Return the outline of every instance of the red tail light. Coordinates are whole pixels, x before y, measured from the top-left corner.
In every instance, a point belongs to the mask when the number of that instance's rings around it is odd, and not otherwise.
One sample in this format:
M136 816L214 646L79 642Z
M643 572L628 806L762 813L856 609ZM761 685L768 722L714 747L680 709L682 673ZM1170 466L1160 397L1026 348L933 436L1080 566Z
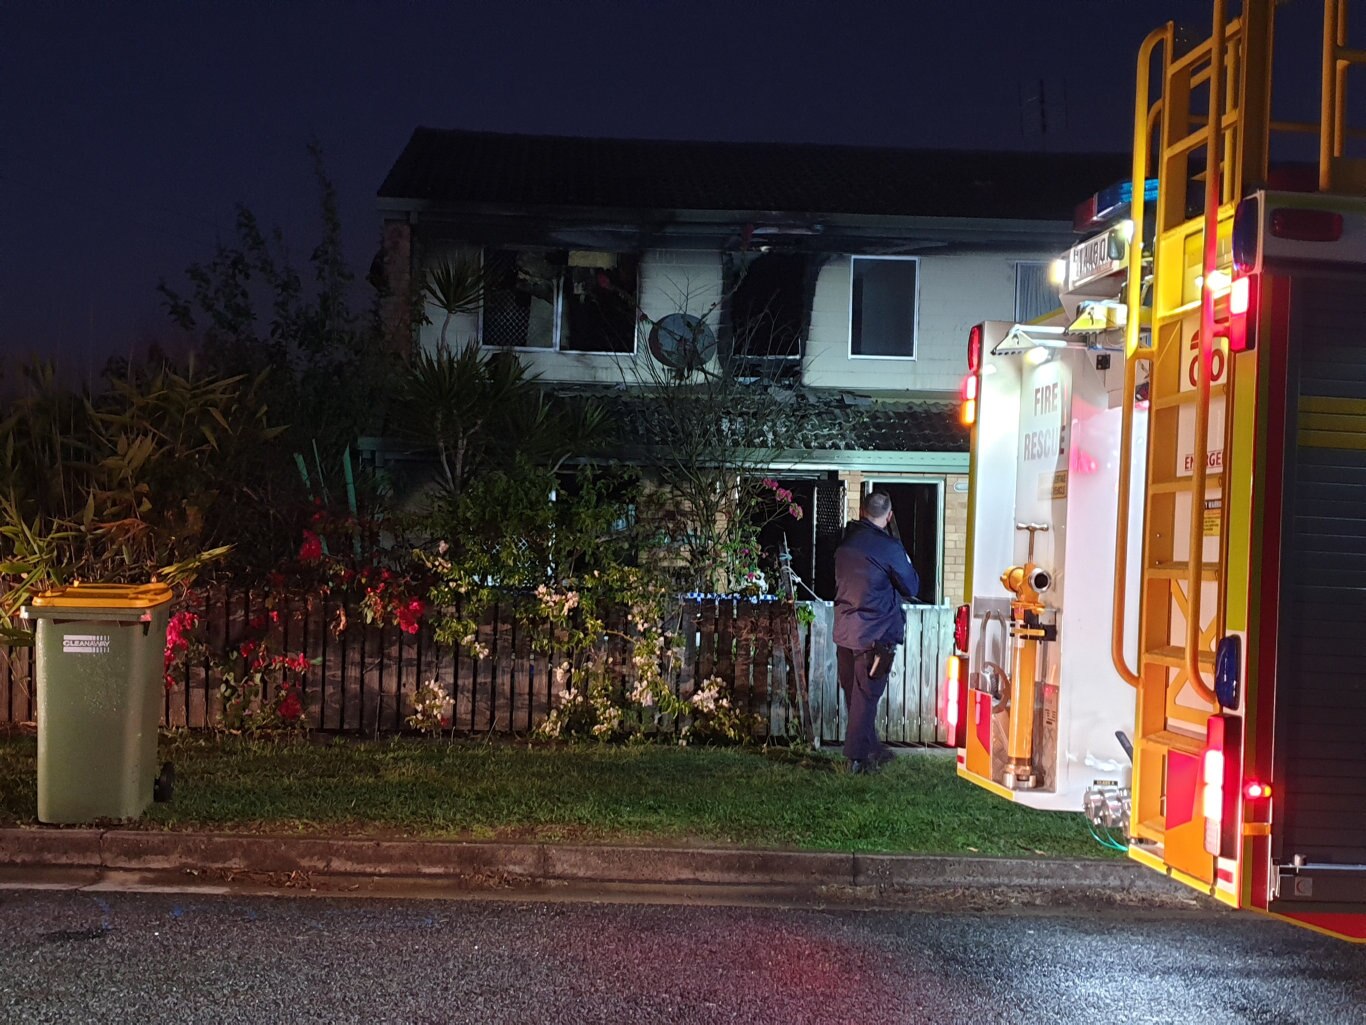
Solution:
M1255 325L1254 303L1256 276L1237 277L1233 282L1228 301L1229 316L1228 329L1229 351L1234 352L1248 351L1255 348Z
M983 331L981 325L976 325L970 331L968 345L967 361L969 373L976 375L980 369Z
M1254 780L1250 780L1245 782L1243 789L1243 794L1246 799L1251 800L1261 800L1270 798L1272 795L1272 789L1270 784Z
M953 631L955 650L962 653L966 653L968 649L970 617L970 606L965 604L957 607L954 617Z
M1202 810L1205 821L1204 846L1207 853L1224 857L1238 857L1242 794L1241 777L1241 719L1233 716L1217 715L1210 717L1207 724L1207 742L1202 762Z

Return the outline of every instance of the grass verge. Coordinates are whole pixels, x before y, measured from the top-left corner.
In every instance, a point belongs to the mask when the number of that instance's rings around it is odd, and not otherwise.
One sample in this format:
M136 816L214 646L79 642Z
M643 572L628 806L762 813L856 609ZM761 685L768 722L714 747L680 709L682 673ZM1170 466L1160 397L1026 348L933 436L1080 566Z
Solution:
M757 848L1004 856L1113 857L1091 839L1081 814L1041 813L1007 802L957 778L951 755L911 752L876 776L850 776L832 752L800 754L784 749L685 749L651 745L611 748L395 739L370 742L328 737L267 742L228 737L178 734L161 738L161 756L177 766L175 801L152 806L132 828L291 834L628 844L733 846ZM32 736L0 736L0 826L36 823L36 739Z

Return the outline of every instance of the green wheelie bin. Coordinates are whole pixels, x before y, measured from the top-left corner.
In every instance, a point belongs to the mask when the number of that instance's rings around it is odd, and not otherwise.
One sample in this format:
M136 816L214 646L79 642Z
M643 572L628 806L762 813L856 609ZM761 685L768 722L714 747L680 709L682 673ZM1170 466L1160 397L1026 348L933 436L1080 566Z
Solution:
M37 789L39 822L55 824L88 822L99 819L129 819L142 815L155 796L169 796L171 766L157 767L158 730L164 691L164 652L172 590L164 584L131 585L80 584L43 591L21 610L22 617L35 622L37 717Z

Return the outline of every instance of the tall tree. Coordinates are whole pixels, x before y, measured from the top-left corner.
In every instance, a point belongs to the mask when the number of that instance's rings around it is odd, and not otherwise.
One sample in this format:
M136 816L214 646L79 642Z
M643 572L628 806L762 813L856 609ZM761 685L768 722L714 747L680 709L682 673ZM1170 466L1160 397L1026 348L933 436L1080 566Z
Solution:
M181 328L199 335L201 357L208 369L227 375L268 373L265 395L271 407L288 418L291 442L300 449L316 444L328 459L380 422L395 368L381 338L376 302L372 295L368 308L356 310L357 283L344 258L337 189L326 173L321 149L314 143L308 148L319 193L321 237L311 248L304 271L295 266L281 230L266 233L254 213L245 206L237 206L235 241L220 243L209 262L192 264L187 270L188 290L182 291L163 281L158 286L168 313Z

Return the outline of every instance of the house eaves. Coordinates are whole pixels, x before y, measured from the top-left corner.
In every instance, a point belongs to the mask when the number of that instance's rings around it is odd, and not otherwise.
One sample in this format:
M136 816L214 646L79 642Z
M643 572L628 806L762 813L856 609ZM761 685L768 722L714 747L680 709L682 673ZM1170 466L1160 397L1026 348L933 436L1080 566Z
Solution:
M389 214L404 214L422 223L427 235L488 244L586 232L617 239L623 246L710 250L748 245L772 245L815 252L838 252L888 248L904 252L933 248L1065 248L1075 239L1071 219L1047 220L930 216L890 216L751 211L590 209L555 207L544 208L436 205L425 202L387 201L380 205Z

